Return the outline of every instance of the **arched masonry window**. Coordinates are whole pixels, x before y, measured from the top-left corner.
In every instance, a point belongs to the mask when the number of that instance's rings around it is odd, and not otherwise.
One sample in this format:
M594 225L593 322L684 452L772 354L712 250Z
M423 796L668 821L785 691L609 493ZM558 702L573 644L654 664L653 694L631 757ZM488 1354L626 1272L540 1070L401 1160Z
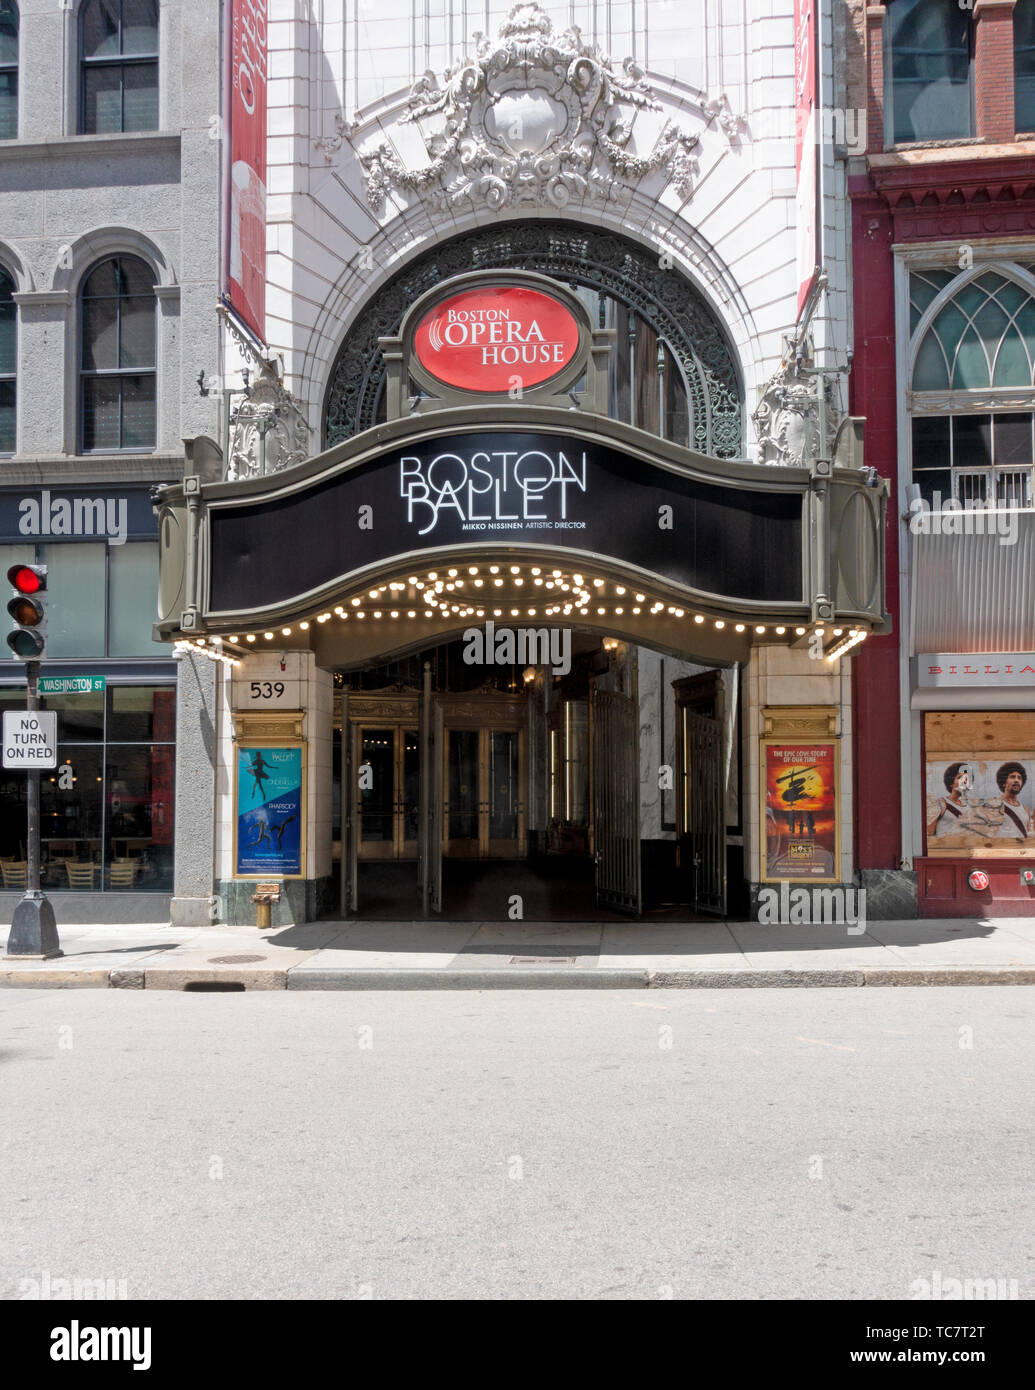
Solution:
M89 134L158 130L158 5L156 0L85 0L80 13L80 133Z
M16 306L13 297L15 286L11 277L0 265L0 455L13 453L16 447L16 378L17 322Z
M155 274L145 262L133 256L117 256L101 262L84 278L80 298L80 446L83 452L154 449L156 442L156 315Z
M971 137L974 133L973 85L973 26L971 10L960 6L959 0L889 0L884 25L885 122L894 144Z
M18 72L19 14L15 0L0 0L0 139L16 139L18 134Z
M916 270L910 275L911 375L908 397L911 419L913 480L933 505L936 494L964 503L1030 508L1033 504L1033 461L1035 454L1035 284L1030 269L1001 264L962 277L947 269Z
M617 333L611 369L609 415L702 453L725 459L744 457L742 393L735 357L721 325L695 286L673 269L659 270L658 256L610 231L590 229L577 224L531 220L482 230L437 245L394 277L359 314L339 350L330 375L324 415L325 448L385 419L384 362L378 339L396 332L406 310L421 294L447 278L467 271L501 268L529 270L554 278L578 293L594 322Z
M1014 84L1015 130L1019 133L1035 133L1035 0L1017 0L1013 13L1014 43Z

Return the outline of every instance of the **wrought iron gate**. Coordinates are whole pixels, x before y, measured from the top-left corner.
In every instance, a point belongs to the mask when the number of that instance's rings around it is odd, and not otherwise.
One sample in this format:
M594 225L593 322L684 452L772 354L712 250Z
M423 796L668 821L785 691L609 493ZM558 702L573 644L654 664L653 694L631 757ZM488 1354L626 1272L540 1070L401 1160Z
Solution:
M343 691L341 704L340 787L341 855L340 863L341 913L344 917L356 912L358 904L357 826L354 789L356 772L353 765L353 736L349 716L349 692Z
M590 703L593 758L593 807L597 905L636 915L641 911L639 793L639 724L637 703L627 696L613 692L592 690Z
M722 726L719 722L683 709L683 756L685 763L682 774L686 839L683 844L690 858L690 904L699 911L724 915L726 910L726 861Z

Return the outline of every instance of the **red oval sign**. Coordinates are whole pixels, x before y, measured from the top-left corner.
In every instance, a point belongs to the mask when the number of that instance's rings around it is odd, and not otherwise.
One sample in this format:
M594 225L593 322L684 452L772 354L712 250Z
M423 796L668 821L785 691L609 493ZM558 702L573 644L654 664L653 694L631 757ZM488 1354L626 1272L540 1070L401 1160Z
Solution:
M579 322L559 300L531 288L500 286L461 292L433 307L419 323L414 338L415 353L423 368L439 382L468 392L499 393L513 389L517 377L522 388L537 386L560 374L576 355L579 344Z
M989 876L985 871L979 870L974 870L969 873L968 878L968 883L972 890L981 891L988 889L990 882Z

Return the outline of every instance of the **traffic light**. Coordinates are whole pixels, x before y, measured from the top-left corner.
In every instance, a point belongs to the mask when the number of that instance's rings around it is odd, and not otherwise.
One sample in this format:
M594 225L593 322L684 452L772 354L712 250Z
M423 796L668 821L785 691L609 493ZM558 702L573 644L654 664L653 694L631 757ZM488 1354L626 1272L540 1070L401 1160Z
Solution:
M47 566L19 564L11 567L6 574L15 593L8 604L8 612L17 625L7 636L7 642L15 655L22 660L39 660L45 653L45 605L43 596L47 587Z

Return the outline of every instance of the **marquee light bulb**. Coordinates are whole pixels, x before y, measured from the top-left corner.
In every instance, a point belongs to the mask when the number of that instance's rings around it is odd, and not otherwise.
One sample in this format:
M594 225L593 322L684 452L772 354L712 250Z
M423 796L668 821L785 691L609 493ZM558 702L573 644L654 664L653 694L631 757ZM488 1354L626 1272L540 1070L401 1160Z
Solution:
M739 633L743 633L745 630L745 626L742 622L735 625L735 630Z
M491 574L498 574L499 570L499 565L493 565L489 567Z
M265 632L263 637L267 640L272 640L274 635L272 632Z
M766 629L764 625L756 625L755 630L756 634L760 635L764 634Z
M247 634L245 641L252 643L255 642L256 638L254 634Z

